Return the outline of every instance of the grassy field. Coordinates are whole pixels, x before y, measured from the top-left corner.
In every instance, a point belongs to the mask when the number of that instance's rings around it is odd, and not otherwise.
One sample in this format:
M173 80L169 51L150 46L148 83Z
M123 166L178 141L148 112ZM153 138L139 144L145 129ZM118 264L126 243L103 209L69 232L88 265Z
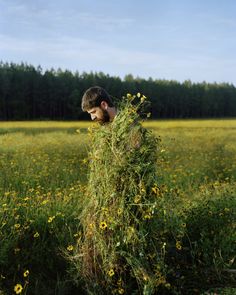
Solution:
M93 123L87 122L0 122L0 242L0 294L79 294L79 287L74 285L69 272L69 263L65 258L66 253L72 252L81 234L79 216L85 195L88 166L86 158L90 143L87 129ZM194 258L195 275L192 267L190 272L178 270L183 266L177 260L173 261L175 265L176 281L168 294L195 294L206 293L209 288L236 287L232 273L225 270L235 268L235 214L236 180L236 120L162 120L143 124L161 138L158 161L159 186L166 198L167 208L176 212L183 219L183 226L186 230L186 236L181 238L182 247L186 247L188 238L192 243L191 253Z

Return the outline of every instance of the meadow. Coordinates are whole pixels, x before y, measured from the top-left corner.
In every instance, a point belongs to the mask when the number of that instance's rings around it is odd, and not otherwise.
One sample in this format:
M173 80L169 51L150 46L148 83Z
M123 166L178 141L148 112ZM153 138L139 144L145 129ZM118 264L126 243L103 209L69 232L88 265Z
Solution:
M79 215L86 198L86 185L88 177L88 167L87 156L90 144L88 129L92 124L91 122L0 122L0 245L0 294L82 294L80 287L74 284L70 271L70 263L65 256L72 252L81 236ZM158 187L166 202L166 209L179 217L183 228L183 234L176 238L177 253L172 260L166 263L171 266L171 281L164 294L212 294L210 290L227 287L221 294L234 294L235 280L235 259L236 157L236 119L227 120L165 120L144 122L144 126L152 130L161 140L158 155L158 170L159 180ZM170 228L174 228L176 220L169 218Z

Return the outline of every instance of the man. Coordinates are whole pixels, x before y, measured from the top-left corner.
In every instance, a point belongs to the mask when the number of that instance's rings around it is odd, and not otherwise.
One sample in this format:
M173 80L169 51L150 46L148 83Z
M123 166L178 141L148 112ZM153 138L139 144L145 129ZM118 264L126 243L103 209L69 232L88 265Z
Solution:
M90 115L92 120L97 122L102 125L109 122L113 121L117 113L117 111L110 96L109 95L106 91L106 90L101 87L97 86L95 86L88 89L87 89L82 98L82 109L83 111L87 111Z
M143 294L156 294L154 289L158 289L161 268L156 277L156 266L160 264L162 249L156 241L159 223L155 221L158 217L159 211L157 197L152 191L156 186L157 139L142 126L138 112L143 102L144 96L137 95L140 101L134 104L129 95L118 103L119 113L109 95L103 88L96 86L88 89L84 94L82 100L82 109L90 114L92 120L96 121L102 125L106 124L106 128L97 128L91 134L89 161L90 165L86 196L80 219L83 232L83 239L79 245L76 261L80 273L78 277L83 278L86 284L86 293L95 294L131 294L135 290L143 290Z
M86 90L82 98L81 108L84 112L88 112L90 114L92 121L98 122L101 125L108 124L106 123L112 122L118 113L116 108L110 96L105 89L99 86L93 86ZM139 126L135 126L134 123L130 125L129 132L130 136L129 143L129 147L136 148L140 148L141 136Z

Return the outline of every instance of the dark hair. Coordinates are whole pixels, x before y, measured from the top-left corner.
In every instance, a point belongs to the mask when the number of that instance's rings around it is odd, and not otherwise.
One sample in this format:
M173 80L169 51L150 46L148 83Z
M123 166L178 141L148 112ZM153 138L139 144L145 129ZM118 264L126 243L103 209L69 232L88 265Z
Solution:
M106 101L107 102L109 107L113 107L114 105L112 100L108 93L107 94L106 90L101 87L97 86L93 86L95 87L90 87L90 88L86 90L82 98L82 100L81 107L83 111L86 111L94 107L99 107L102 101Z

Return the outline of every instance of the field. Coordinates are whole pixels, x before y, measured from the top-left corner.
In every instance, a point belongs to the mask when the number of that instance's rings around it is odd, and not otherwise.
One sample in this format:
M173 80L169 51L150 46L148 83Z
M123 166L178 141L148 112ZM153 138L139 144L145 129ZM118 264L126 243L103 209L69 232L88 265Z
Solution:
M0 122L0 241L0 294L79 294L79 287L75 286L69 272L70 264L65 254L72 252L81 234L79 217L85 194L88 168L87 157L89 146L88 128L93 123L87 122ZM178 294L214 294L207 290L214 288L233 288L236 284L231 270L235 268L235 217L236 183L236 120L166 120L145 122L145 127L152 129L155 134L161 138L158 160L159 186L165 196L167 207L181 218L185 233L177 247L187 249L188 238L191 242L191 253L194 264L183 269L182 260L175 259L172 266L177 279L169 290L169 294ZM225 294L234 294L232 289L225 289Z

